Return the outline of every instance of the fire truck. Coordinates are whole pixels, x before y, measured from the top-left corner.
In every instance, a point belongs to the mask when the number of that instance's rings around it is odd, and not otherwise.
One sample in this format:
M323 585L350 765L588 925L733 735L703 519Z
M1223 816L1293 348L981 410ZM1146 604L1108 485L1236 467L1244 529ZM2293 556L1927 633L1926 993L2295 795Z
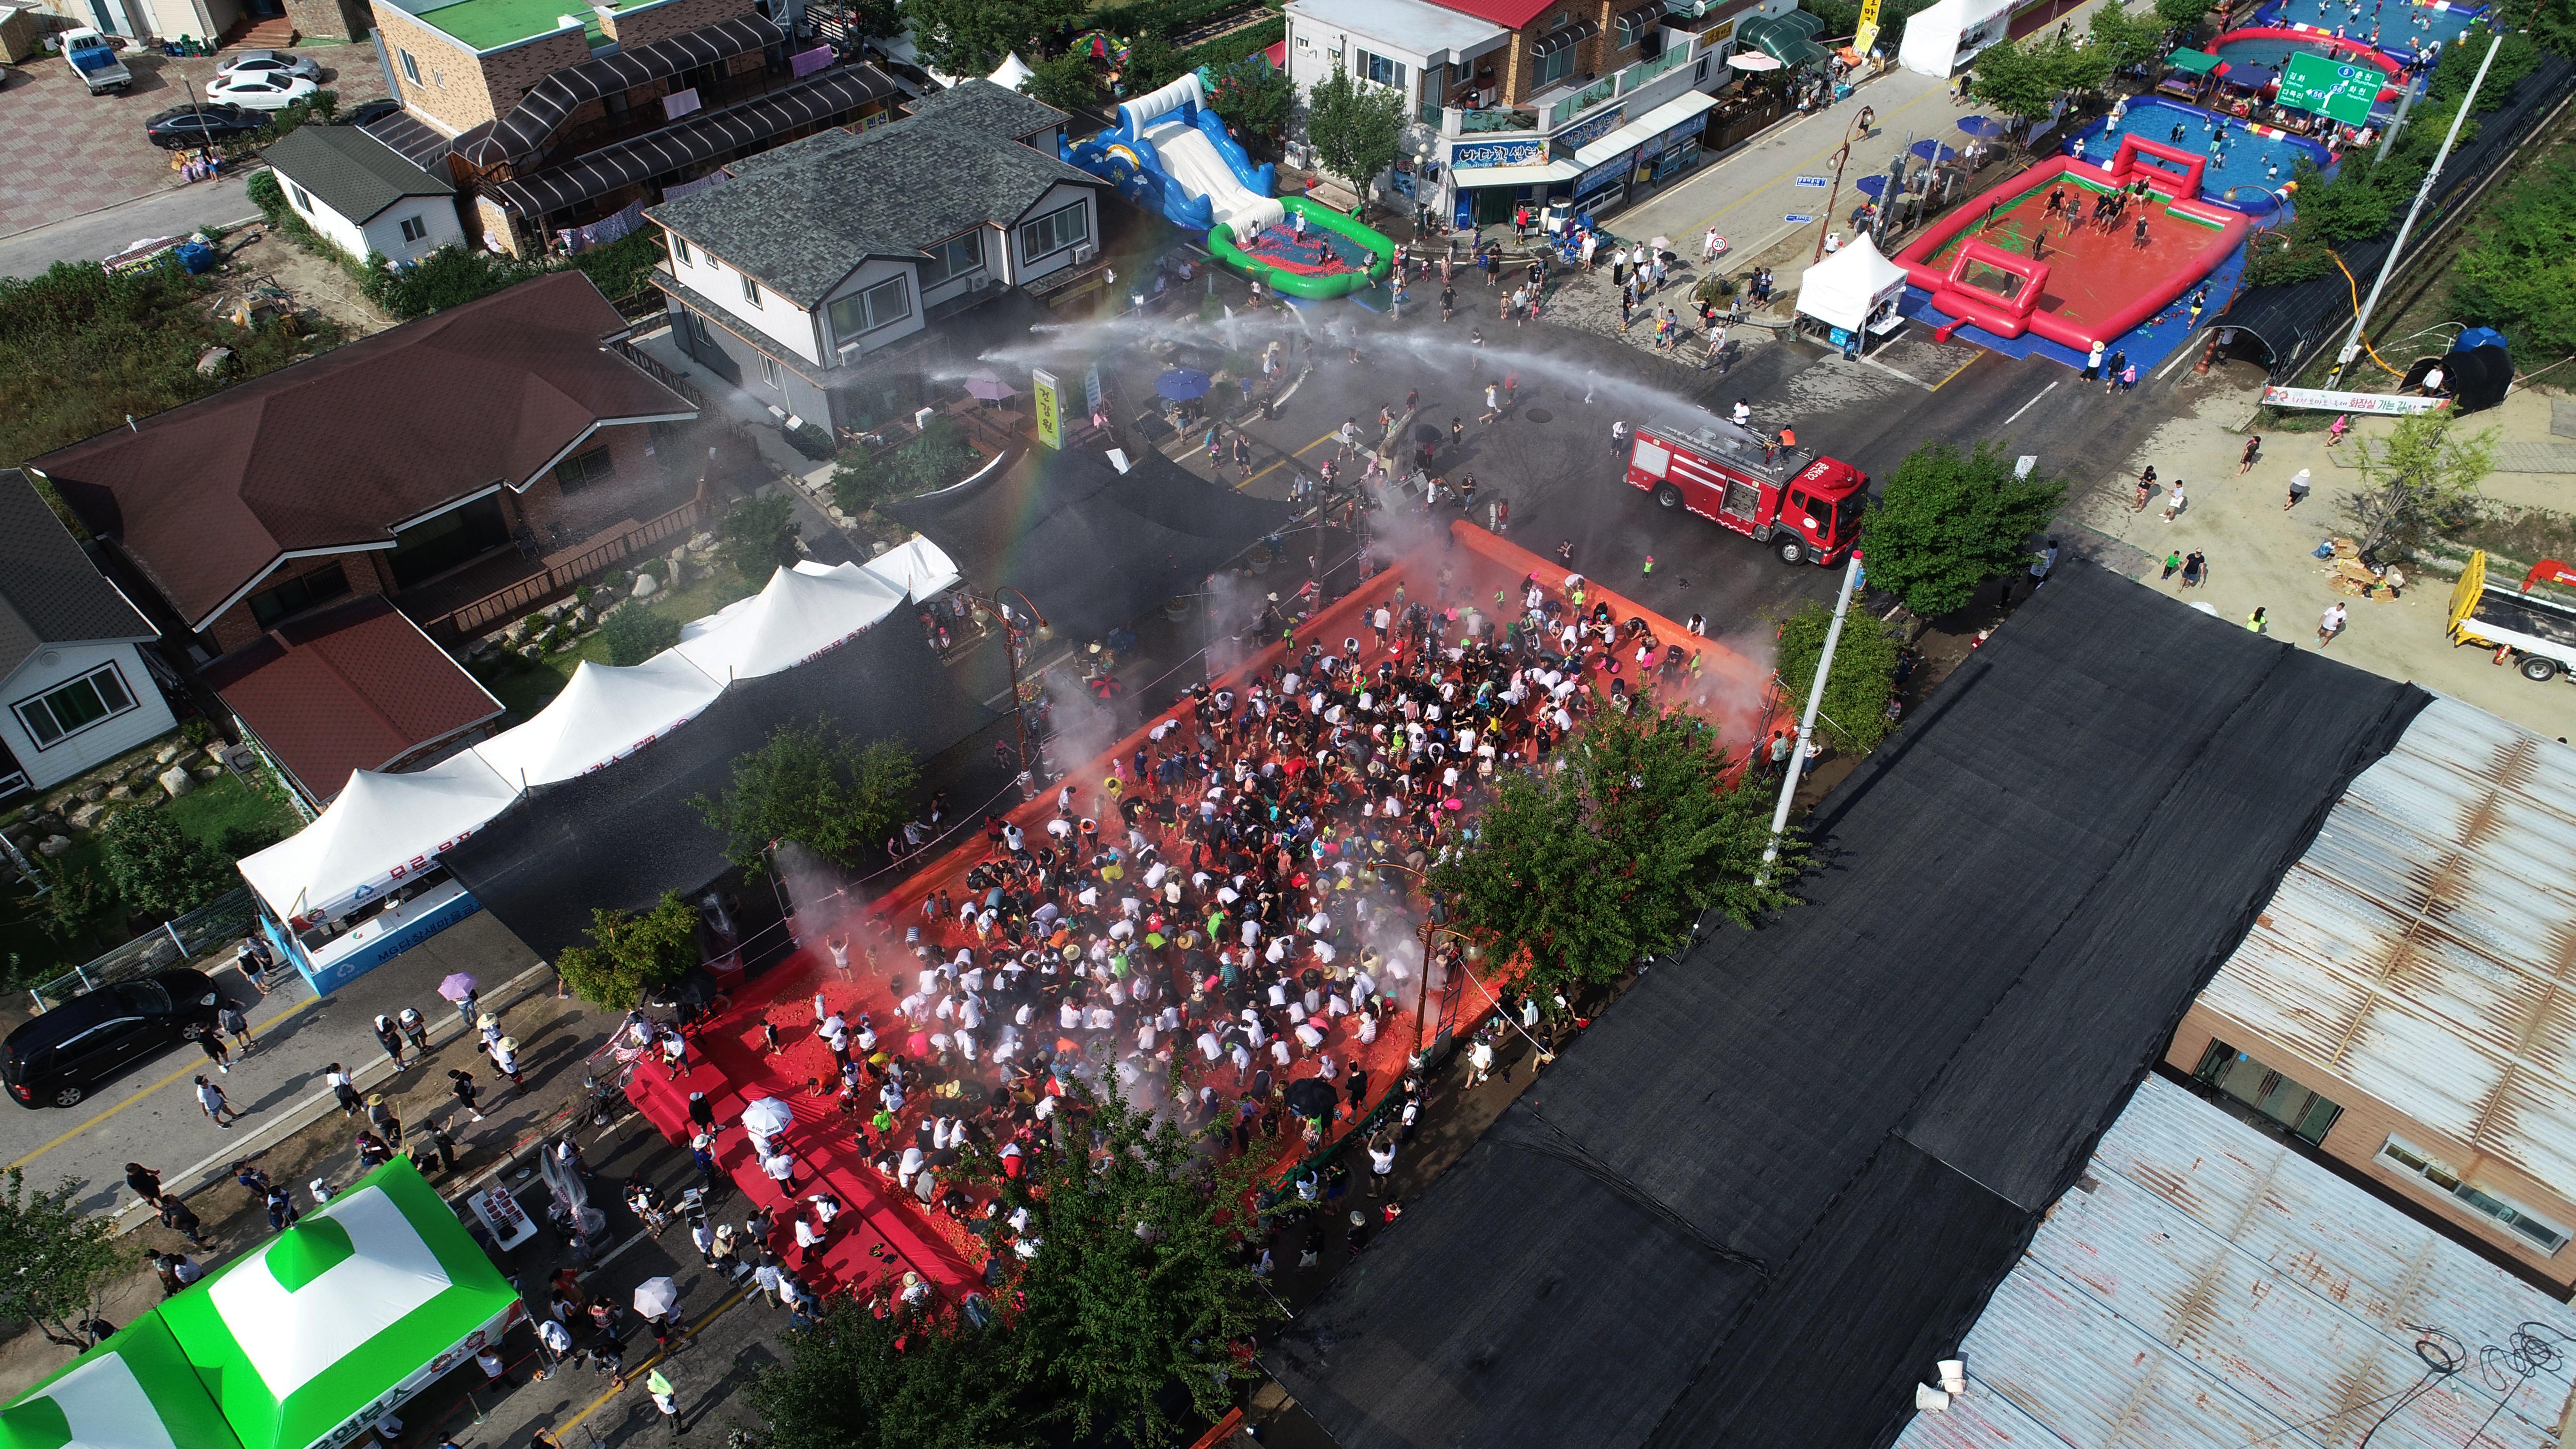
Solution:
M1803 447L1782 451L1733 423L1713 418L1687 426L1641 425L1633 436L1625 481L1650 493L1663 508L1683 508L1772 547L1784 562L1837 566L1846 561L1858 537L1869 477L1848 464Z

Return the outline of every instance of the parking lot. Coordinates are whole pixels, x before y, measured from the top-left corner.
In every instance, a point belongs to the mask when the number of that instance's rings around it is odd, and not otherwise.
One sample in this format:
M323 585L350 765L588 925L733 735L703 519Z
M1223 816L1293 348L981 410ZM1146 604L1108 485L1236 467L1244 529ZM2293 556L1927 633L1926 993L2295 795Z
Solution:
M201 88L217 72L222 56L179 58L130 49L121 56L136 79L127 93L91 96L60 55L40 53L6 69L6 84L0 87L0 151L17 159L0 177L0 238L185 184L170 164L170 154L153 147L144 136L144 122L157 112L188 101L190 84ZM372 44L299 45L324 67L324 84L345 108L385 96L386 87Z

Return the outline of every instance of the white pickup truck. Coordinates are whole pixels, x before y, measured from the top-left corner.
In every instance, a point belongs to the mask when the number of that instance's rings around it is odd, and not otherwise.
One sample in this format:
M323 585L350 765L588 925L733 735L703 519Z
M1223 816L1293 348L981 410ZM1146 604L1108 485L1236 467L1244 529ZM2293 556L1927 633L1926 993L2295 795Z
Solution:
M2576 586L2576 570L2554 560L2545 560L2525 576L2519 589L2487 580L2487 554L2474 553L2451 597L2449 632L2455 646L2466 644L2492 649L2497 663L2511 663L2527 678L2542 683L2564 674L2576 678L2576 603L2532 588L2539 581Z
M62 50L74 73L81 78L93 96L107 91L124 92L131 86L134 77L121 60L112 42L96 28L82 27L64 32L61 38Z

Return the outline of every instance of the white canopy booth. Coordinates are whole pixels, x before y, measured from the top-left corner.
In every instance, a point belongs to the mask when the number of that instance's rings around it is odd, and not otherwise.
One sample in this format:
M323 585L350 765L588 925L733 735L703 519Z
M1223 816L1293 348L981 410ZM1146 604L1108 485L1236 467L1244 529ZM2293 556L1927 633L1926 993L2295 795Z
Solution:
M1806 270L1796 297L1796 312L1825 325L1834 344L1856 351L1865 350L1871 338L1885 338L1903 325L1895 309L1908 282L1906 270L1884 257L1864 232L1833 255Z

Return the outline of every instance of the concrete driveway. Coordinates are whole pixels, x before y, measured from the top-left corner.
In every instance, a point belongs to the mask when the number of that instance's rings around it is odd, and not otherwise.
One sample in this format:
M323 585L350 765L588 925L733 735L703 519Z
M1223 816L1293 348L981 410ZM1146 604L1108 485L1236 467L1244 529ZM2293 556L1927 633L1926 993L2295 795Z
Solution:
M136 81L127 94L91 96L58 55L36 54L25 65L8 67L0 95L0 152L16 159L0 176L0 237L7 237L145 197L186 188L166 153L146 141L143 122L163 109L187 103L191 84L200 95L221 64L221 57L176 58L130 49L123 56ZM324 83L346 108L387 94L371 43L298 46L324 66ZM155 233L143 226L119 243Z

